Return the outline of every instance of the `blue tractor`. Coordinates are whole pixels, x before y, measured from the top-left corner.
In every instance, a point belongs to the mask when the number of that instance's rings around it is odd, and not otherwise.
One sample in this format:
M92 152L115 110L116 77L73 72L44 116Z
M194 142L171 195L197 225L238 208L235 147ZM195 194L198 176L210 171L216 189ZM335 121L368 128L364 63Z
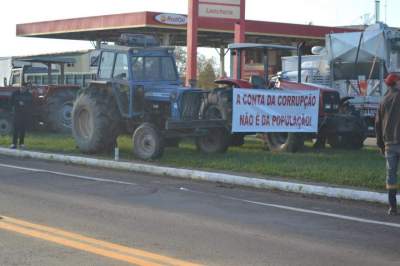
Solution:
M198 89L182 87L176 67L173 49L159 46L155 38L150 36L125 34L121 36L120 42L115 45L106 45L101 47L99 57L97 78L89 84L88 88L83 90L75 102L72 113L72 131L78 147L83 153L94 153L111 151L116 145L116 140L119 134L127 133L132 134L133 153L137 158L145 160L161 157L166 146L176 146L182 138L195 137L198 150L207 153L218 153L225 152L229 145L229 134L225 120L219 118L201 111L206 104L208 92Z

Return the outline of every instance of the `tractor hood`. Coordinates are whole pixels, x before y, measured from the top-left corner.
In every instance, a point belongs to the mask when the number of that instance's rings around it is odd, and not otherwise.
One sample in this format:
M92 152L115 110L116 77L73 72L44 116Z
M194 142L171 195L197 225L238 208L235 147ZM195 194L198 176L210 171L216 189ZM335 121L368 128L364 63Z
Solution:
M145 98L149 100L156 101L170 101L171 97L175 94L180 90L180 87L176 85L169 85L161 84L159 85L151 85L145 86Z
M145 98L149 100L156 101L171 101L177 100L179 96L189 92L202 92L202 90L197 88L189 88L172 84L174 85L163 85L149 86L145 91Z

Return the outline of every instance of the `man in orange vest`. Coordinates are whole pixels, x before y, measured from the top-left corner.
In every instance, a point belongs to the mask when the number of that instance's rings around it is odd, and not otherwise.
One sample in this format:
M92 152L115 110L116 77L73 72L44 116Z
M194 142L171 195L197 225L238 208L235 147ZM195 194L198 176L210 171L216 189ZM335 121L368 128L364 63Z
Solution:
M386 160L386 187L388 191L388 196L389 206L388 215L397 215L397 202L396 198L397 190L397 172L400 155L400 74L392 73L386 77L385 82L388 87L388 90L384 98L380 104L375 121L375 127L377 140L377 144Z

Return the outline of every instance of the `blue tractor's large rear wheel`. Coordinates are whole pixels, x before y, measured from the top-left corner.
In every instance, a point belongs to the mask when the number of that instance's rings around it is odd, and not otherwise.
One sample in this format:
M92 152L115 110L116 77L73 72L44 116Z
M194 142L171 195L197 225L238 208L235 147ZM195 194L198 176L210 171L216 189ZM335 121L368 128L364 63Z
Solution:
M72 111L72 132L78 147L82 152L87 153L109 152L112 151L116 144L116 139L120 131L120 123L121 119L113 97L107 93L96 88L91 88L80 95L75 102Z

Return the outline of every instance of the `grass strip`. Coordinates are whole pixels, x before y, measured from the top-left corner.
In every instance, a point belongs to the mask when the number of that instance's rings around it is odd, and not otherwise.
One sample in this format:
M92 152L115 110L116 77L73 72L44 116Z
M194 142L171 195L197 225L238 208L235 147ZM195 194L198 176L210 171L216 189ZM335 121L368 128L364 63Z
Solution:
M383 158L375 147L365 147L360 150L339 150L328 148L319 151L311 148L311 143L307 143L305 150L300 153L274 153L262 149L262 142L251 138L241 147L231 147L226 154L204 154L197 152L194 144L189 141L182 142L179 148L166 148L163 158L150 162L160 165L214 171L234 172L260 178L272 178L282 180L302 181L370 189L377 191L383 191L385 182L385 162ZM29 133L25 142L29 150L76 155L82 154L76 147L73 137L66 135L43 133ZM127 136L119 136L118 141L121 160L135 161L131 151L131 138ZM11 141L11 137L3 136L0 140L0 145L7 148ZM111 154L98 154L96 158L113 159Z

